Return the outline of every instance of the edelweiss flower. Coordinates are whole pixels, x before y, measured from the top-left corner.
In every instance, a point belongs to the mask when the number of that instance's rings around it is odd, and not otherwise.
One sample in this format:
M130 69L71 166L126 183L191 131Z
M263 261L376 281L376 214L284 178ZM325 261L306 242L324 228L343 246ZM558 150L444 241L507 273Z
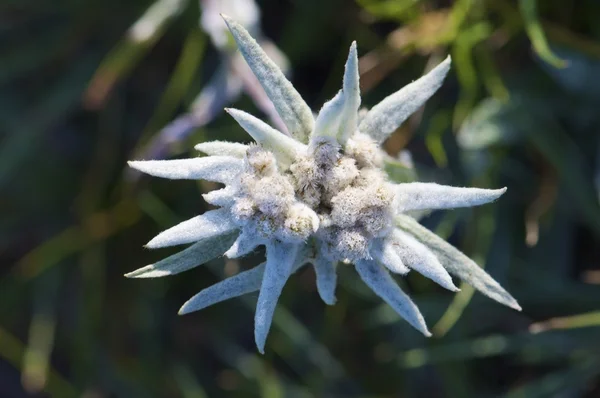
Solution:
M291 135L285 135L247 113L232 109L226 110L255 140L256 144L247 145L218 141L199 144L195 148L210 156L178 160L132 161L129 166L151 175L171 179L204 179L225 184L224 188L203 195L207 203L221 207L186 221L161 233L147 244L150 249L196 242L192 246L168 258L130 273L128 277L155 277L179 273L224 254L231 259L244 256L260 245L266 245L266 263L240 273L203 290L183 305L180 315L198 310L227 299L260 290L255 315L255 341L262 354L278 298L289 276L308 262L316 271L318 293L326 304L335 303L336 267L339 263L353 264L362 280L416 329L429 336L429 331L417 307L395 282L388 271L404 275L413 269L452 291L457 291L450 274L466 281L488 296L515 309L520 309L515 299L474 262L405 213L416 210L452 208L479 205L496 200L506 189L491 190L443 186L431 183L391 183L382 169L384 153L379 146L409 115L415 111L439 88L450 66L449 58L426 75L383 100L361 118L358 113L360 100L356 44L352 44L344 73L342 90L323 106L315 120L310 109L283 74L242 26L224 16L242 54L269 96Z

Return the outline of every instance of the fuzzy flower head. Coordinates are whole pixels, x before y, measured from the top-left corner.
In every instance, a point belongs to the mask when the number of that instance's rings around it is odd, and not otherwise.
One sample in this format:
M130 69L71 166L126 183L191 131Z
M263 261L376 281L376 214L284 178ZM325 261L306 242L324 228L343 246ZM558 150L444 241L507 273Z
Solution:
M365 283L414 327L426 335L431 335L417 307L395 282L390 273L405 274L413 269L451 291L458 291L450 275L463 279L488 296L515 309L520 309L515 299L468 257L408 216L406 212L474 206L490 202L504 194L505 189L492 190L452 187L428 183L391 183L382 168L384 157L379 145L439 88L450 66L449 57L426 75L386 98L359 118L360 96L356 43L351 44L341 90L322 107L316 118L289 81L242 26L229 18L224 17L237 45L286 125L289 136L243 111L232 109L226 110L257 143L249 145L217 141L198 144L195 148L210 156L189 159L129 162L133 168L155 176L174 179L204 179L225 184L224 188L205 194L204 200L219 207L166 230L150 241L147 246L153 248L195 243L182 252L128 274L132 277L154 277L175 274L222 255L232 258L244 256L262 245L266 246L266 262L205 289L185 303L179 313L188 313L236 296L259 290L255 319L255 339L259 352L263 351L277 301L289 276L305 264L312 264L316 272L318 293L326 304L335 304L336 268L339 264L353 264L358 274Z

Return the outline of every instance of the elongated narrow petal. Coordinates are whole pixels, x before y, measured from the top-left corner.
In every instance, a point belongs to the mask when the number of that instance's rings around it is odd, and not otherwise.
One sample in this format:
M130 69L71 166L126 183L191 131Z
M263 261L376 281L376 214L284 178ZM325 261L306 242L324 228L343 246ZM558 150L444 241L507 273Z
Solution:
M414 237L434 252L437 257L449 273L454 275L460 278L487 296L520 312L521 308L515 299L478 265L472 260L457 249L410 217L402 215L398 215L396 219L398 227Z
M288 129L291 135L300 141L306 144L314 126L314 120L311 110L280 69L266 54L257 43L242 26L228 17L223 16L243 56L271 100Z
M267 259L266 266L257 303L255 315L255 341L259 352L264 354L264 348L266 340L272 321L273 316L280 294L292 271L292 269L298 249L298 245L279 243L273 243L267 244Z
M237 159L229 156L213 156L200 158L169 160L131 161L128 162L129 166L144 173L158 177L172 179L201 179L228 184L243 170L243 163L241 159Z
M235 241L229 249L224 253L226 257L231 258L238 258L243 256L249 253L255 249L258 245L264 244L264 240L259 237L259 236L246 233L247 232L242 232Z
M382 142L394 131L412 114L422 106L440 87L450 67L451 61L450 56L447 59L424 76L389 96L371 109L359 125L359 131L369 135L378 142Z
M195 147L195 149L204 153L208 155L215 156L229 156L241 159L245 156L248 146L244 144L232 142L218 141L211 141L198 144Z
M393 240L387 239L376 239L371 245L369 252L372 257L379 263L395 273L403 275L407 274L410 270L402 261L396 250L394 249Z
M447 289L451 291L460 291L454 284L451 277L433 253L424 245L408 234L400 230L394 231L393 248L406 266L418 272Z
M493 201L497 199L506 192L506 188L498 189L465 188L440 185L433 183L426 183L415 182L411 183L397 184L397 200L399 212L430 209L441 209L465 207L470 207L485 204Z
M337 133L338 133L345 100L343 93L341 91L336 94L336 96L329 101L325 103L319 112L315 124L315 128L310 140L319 137L331 137L337 139Z
M233 186L227 186L227 187L220 189L212 191L202 195L206 202L212 205L217 206L228 207L234 205L235 195L237 191Z
M172 246L194 242L225 234L233 231L238 228L231 219L230 213L229 209L223 208L209 211L199 216L194 217L162 232L149 242L146 246L151 249Z
M336 300L335 293L336 283L337 285L336 263L325 258L320 253L313 262L312 261L316 276L317 289L321 298L326 304L331 305L335 304Z
M200 310L220 302L254 292L260 289L265 267L265 262L253 268L242 272L217 283L201 291L188 300L180 309L178 313L181 315Z
M345 71L343 79L343 94L345 99L342 118L338 137L338 141L343 145L357 130L358 109L359 109L361 102L359 80L358 60L356 42L353 42L350 48L348 59L345 66Z
M158 262L144 267L124 275L129 278L151 278L160 277L177 274L203 264L214 259L223 254L236 238L237 233L233 232L220 235L216 235L198 242L182 251L166 258Z
M403 318L415 328L428 337L431 335L421 314L418 308L410 298L400 288L387 271L374 261L368 260L356 262L355 267L361 278L373 291L387 303Z
M286 167L290 165L300 154L306 151L306 146L273 128L259 119L245 112L238 110L229 108L225 110L240 124L240 126L247 132L263 147L273 152L279 163Z

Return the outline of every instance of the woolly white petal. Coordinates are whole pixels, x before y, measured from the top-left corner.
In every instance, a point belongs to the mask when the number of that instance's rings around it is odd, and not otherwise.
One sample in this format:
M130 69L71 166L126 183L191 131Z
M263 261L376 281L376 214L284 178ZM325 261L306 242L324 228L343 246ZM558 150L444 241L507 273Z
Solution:
M342 118L338 138L339 142L344 145L348 138L355 134L357 127L358 110L361 104L359 80L358 60L356 42L353 42L350 48L348 59L345 66L345 71L343 79L343 94L345 99Z
M315 128L310 140L312 140L317 137L330 137L335 138L339 129L345 99L341 90L332 99L324 104L318 114L315 124Z
M491 202L497 199L506 192L506 188L492 190L488 189L455 187L428 183L412 182L414 183L405 183L396 185L398 211L402 212L415 210L434 209L441 209L476 206Z
M257 43L242 26L228 17L223 16L243 56L271 100L288 129L291 135L300 141L306 143L314 125L313 115L309 107L278 67L266 54Z
M448 58L424 76L389 96L371 109L359 125L359 131L369 135L378 142L382 142L405 121L408 117L422 106L438 89L441 85L450 67L451 61L449 56Z
M447 242L408 216L400 215L396 219L397 225L429 248L437 257L448 272L460 278L484 294L493 299L516 310L520 311L521 309L516 300L505 290L488 274L472 260Z
M272 151L278 162L285 167L289 166L300 154L306 152L306 146L273 128L261 120L245 112L235 109L229 108L225 110L240 124L240 126L247 132L262 146L266 149Z
M265 267L264 263L253 268L242 272L217 283L201 291L188 300L180 309L178 313L181 315L200 310L223 301L257 291L260 287Z
M267 245L267 260L264 274L257 303L255 317L255 342L260 353L264 354L264 348L266 340L271 324L276 305L283 288L292 271L292 268L299 246L297 245L273 242Z
M316 274L316 281L318 293L323 301L328 305L332 305L336 303L335 291L337 280L336 267L336 263L327 259L319 252L316 258L312 263Z
M230 214L230 210L223 208L209 211L199 216L194 217L166 230L162 232L149 242L146 246L151 249L172 246L194 242L220 235L234 231L237 227L232 220Z
M427 337L432 335L428 330L425 322L418 308L410 298L400 288L387 271L374 261L368 260L363 260L356 263L355 267L361 278L373 291L387 303L403 318Z
M237 191L233 186L227 186L227 187L220 189L212 191L202 195L206 202L212 205L217 206L227 207L232 206L235 202L235 195Z
M204 153L208 155L215 156L229 156L242 159L245 156L248 146L244 144L232 142L218 141L211 141L198 144L195 147L195 149Z
M207 157L186 159L168 160L132 161L128 162L129 166L140 171L153 176L171 179L201 179L223 183L230 183L243 169L243 163L241 159L237 159L229 156L216 156L212 157Z
M454 284L451 277L433 253L424 245L408 234L400 230L394 230L393 248L402 260L405 265L427 277L450 291L460 291Z
M224 254L227 258L238 258L243 256L249 253L255 249L258 245L264 244L264 240L261 239L258 235L254 235L244 232L242 232L235 241L232 245Z
M177 274L205 263L221 255L232 244L236 237L237 233L225 233L227 234L217 235L200 241L180 252L166 258L158 262L144 267L124 275L130 278L151 278L160 277Z
M373 242L369 250L370 255L378 262L393 272L402 275L406 274L410 271L402 261L402 260L393 246L392 241L382 239L378 239Z

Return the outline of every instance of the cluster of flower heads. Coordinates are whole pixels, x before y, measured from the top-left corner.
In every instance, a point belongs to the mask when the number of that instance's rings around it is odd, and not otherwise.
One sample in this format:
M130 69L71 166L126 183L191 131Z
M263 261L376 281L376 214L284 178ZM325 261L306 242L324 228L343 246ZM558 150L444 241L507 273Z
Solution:
M388 97L367 112L359 112L360 96L356 44L352 44L343 79L343 88L335 97L324 105L315 119L309 108L283 74L242 26L224 16L242 54L261 83L291 135L286 135L247 113L232 109L226 110L255 140L256 144L247 145L218 141L199 144L195 148L210 156L178 160L130 161L133 168L155 176L174 179L204 179L225 184L224 188L203 195L207 202L220 208L195 217L163 232L148 243L149 249L196 242L180 253L130 273L129 277L155 277L178 273L222 255L237 259L262 245L266 246L266 262L205 289L185 303L179 313L195 311L224 300L259 290L255 319L255 340L260 352L264 352L264 346L278 298L289 276L308 262L314 266L319 294L328 305L335 302L336 268L339 263L353 264L364 282L413 326L426 335L430 334L418 308L393 280L390 273L407 274L412 268L451 291L457 291L450 274L459 277L490 297L515 309L520 309L516 301L473 261L406 214L415 210L452 208L478 205L496 200L506 189L493 190L451 187L428 183L391 183L383 170L385 154L378 146L439 88L450 66L450 59L446 60L420 79Z

